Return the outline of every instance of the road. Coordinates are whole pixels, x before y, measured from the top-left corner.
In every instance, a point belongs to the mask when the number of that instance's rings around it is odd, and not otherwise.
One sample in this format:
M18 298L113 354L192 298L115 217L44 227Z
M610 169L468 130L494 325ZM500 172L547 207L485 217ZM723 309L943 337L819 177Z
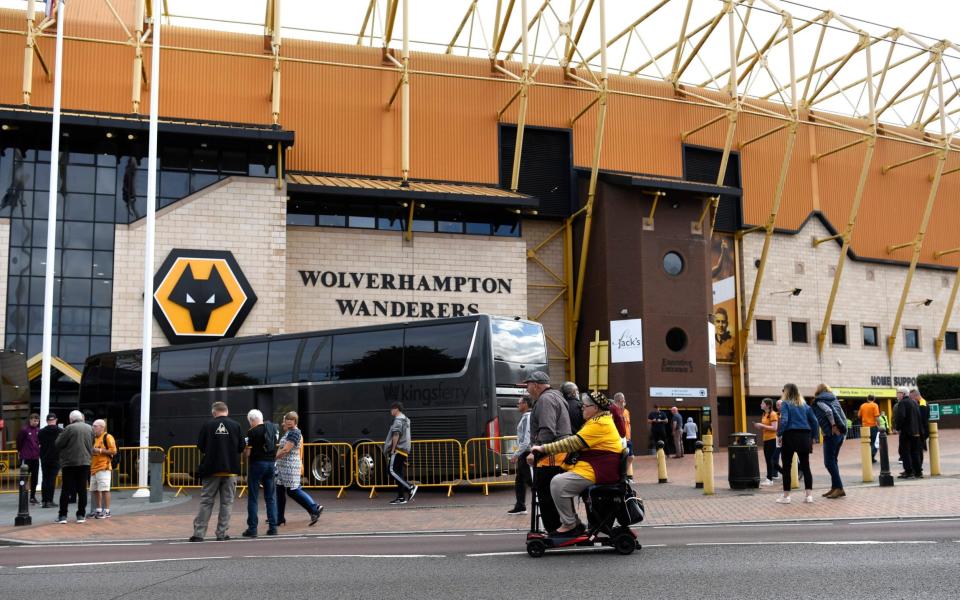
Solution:
M150 597L159 599L260 597L279 594L286 598L478 598L613 597L702 598L830 597L839 598L957 598L955 570L960 549L960 518L887 521L825 521L703 526L642 527L639 532L644 548L630 557L590 550L551 554L536 560L525 556L522 534L515 531L483 532L454 531L412 535L356 536L298 536L199 543L157 540L116 543L0 547L0 581L5 597L55 598L68 590L70 600Z

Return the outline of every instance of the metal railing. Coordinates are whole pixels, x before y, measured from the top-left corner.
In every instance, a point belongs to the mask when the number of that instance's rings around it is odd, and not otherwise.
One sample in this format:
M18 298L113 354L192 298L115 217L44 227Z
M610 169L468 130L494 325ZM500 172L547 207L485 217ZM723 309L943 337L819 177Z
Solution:
M412 442L412 447L406 463L405 476L407 480L421 487L446 487L448 497L452 495L454 486L459 485L463 480L463 469L462 460L463 446L459 441L452 439L418 440ZM354 479L359 487L370 490L370 498L376 495L378 488L388 488L397 485L389 473L388 458L383 455L381 442L361 442L354 448Z
M156 451L163 452L163 448L156 446L146 447L118 447L117 451L120 458L119 464L112 469L111 490L137 489L139 485L139 468L141 459L146 460L150 451ZM165 481L164 474L161 481ZM167 466L165 461L164 468Z
M19 469L20 465L18 457L18 452L14 450L4 450L0 452L0 493L15 493L19 491Z
M172 446L167 449L165 465L166 469L166 483L168 487L177 488L176 497L185 489L201 489L201 482L198 473L201 454L197 446ZM247 461L245 457L241 457L240 468L240 473L237 481L238 497L242 497L246 491Z
M516 447L516 436L499 436L496 437L471 438L464 444L463 457L465 482L470 485L483 487L484 495L489 495L489 486L513 486L515 481L517 464L510 462L510 458Z
M301 457L303 466L302 487L310 489L338 489L337 499L342 497L355 480L354 476L355 462L353 456L353 449L348 443L306 443L301 446Z

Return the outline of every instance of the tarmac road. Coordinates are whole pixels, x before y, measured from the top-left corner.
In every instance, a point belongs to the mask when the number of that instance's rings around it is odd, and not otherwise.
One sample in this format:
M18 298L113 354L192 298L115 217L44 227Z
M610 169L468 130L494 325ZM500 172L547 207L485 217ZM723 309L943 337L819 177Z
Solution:
M413 535L297 536L221 542L133 541L122 543L0 546L0 581L5 597L52 598L66 594L71 600L146 597L163 599L261 597L280 594L284 598L406 598L625 597L689 598L836 597L843 598L956 598L955 572L960 544L960 518L886 521L827 521L640 528L643 549L629 556L591 550L550 554L534 561L525 555L523 535L516 532L449 532Z

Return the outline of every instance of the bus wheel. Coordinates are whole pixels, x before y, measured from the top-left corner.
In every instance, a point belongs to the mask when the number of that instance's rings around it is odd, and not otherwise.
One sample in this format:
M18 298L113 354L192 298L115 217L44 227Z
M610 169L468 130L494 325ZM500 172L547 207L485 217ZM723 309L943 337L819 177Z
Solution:
M340 460L339 453L334 449L330 449L314 456L310 466L310 474L315 485L335 485L337 477L337 471Z

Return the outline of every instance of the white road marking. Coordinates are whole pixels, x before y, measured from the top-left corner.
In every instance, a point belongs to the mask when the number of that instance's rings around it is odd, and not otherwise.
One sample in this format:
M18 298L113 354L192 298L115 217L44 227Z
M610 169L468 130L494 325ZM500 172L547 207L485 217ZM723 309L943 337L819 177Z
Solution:
M446 555L439 554L334 554L287 554L285 555L253 555L243 556L243 558L261 559L264 558L378 558L446 558Z
M939 542L926 540L896 541L861 540L857 541L772 541L750 542L715 542L687 543L686 546L758 546L781 545L884 545L907 544L936 544Z
M76 548L83 547L87 548L94 547L98 548L124 546L150 546L150 543L110 543L88 542L86 543L80 543L68 544L70 543L47 545L42 545L22 546L19 548L28 549L43 548L47 549L54 548Z
M129 564L168 562L190 561L213 560L221 560L233 558L230 556L210 556L206 557L194 557L159 559L153 559L114 561L91 562L36 565L28 565L18 566L17 569L34 569L57 568L64 568L86 566L111 566Z
M652 526L651 529L677 529L700 528L725 528L748 527L807 527L812 526L835 525L832 522L815 521L817 522L790 522L780 523L776 522L770 523L751 523L729 524L704 524L682 525L668 525Z
M937 518L917 519L903 520L899 519L876 521L858 521L848 523L851 525L870 525L879 524L886 525L906 523L932 522L951 521L956 521L960 520L960 516L956 518Z

